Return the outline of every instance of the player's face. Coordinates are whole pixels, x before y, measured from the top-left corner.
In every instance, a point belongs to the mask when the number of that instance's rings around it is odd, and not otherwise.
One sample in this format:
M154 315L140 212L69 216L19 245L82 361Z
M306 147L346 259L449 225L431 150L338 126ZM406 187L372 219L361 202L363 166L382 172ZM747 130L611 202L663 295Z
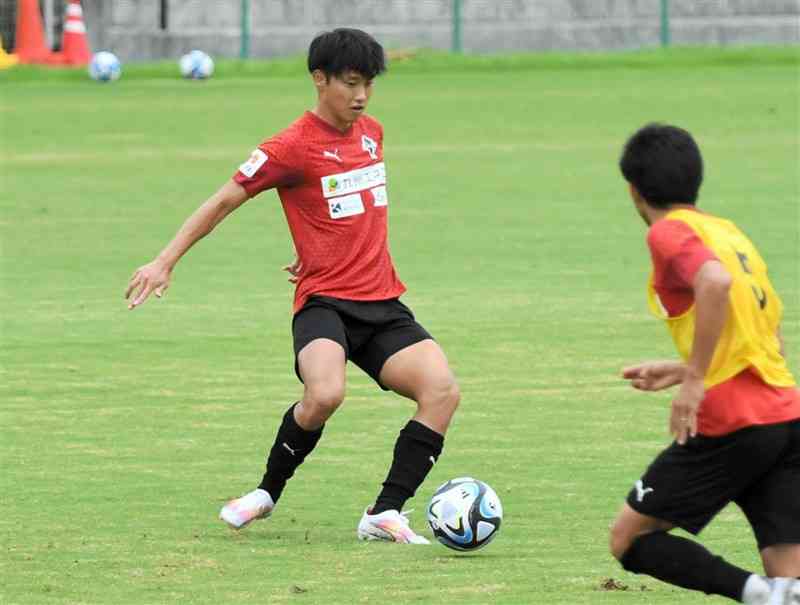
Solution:
M373 81L367 79L360 73L349 69L338 76L333 75L327 78L323 73L314 72L314 81L319 93L319 107L324 117L332 121L335 126L344 129L350 126L365 111L373 89Z

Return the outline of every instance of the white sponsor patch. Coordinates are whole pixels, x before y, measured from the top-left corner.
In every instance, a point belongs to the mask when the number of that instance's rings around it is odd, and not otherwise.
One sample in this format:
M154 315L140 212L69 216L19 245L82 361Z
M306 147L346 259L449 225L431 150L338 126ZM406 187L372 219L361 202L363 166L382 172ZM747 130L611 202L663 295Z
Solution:
M374 207L387 206L388 204L388 198L385 186L380 186L372 189L371 190L374 202L373 203Z
M334 219L338 219L364 213L365 209L362 201L360 192L342 197L333 198L328 200L330 216Z
M249 178L253 177L261 166L268 160L267 154L260 149L255 149L246 163L244 163L239 167L239 171L244 175Z
M386 184L385 164L381 162L366 167L343 173L335 174L321 177L321 184L324 197L327 198L349 194Z

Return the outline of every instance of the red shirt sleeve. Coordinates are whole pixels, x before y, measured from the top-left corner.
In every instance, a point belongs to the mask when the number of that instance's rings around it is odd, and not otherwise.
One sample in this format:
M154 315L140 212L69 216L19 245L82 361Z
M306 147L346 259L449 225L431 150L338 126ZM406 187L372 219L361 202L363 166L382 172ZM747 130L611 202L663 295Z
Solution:
M707 247L696 233L684 222L677 220L661 220L653 224L648 232L647 241L652 256L656 277L657 284L664 288L691 289L696 274L704 263L710 260L718 260L713 251Z
M253 197L263 191L277 187L290 186L301 182L303 177L303 165L304 155L302 147L298 145L295 138L286 133L282 133L262 143L240 167L233 177L234 181L243 186L249 196Z

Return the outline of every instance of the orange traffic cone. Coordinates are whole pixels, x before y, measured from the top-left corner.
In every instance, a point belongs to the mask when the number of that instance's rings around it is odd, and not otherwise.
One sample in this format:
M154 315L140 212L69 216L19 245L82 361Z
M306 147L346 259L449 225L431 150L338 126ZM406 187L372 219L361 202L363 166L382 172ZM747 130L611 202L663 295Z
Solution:
M50 63L59 62L57 58L45 44L44 33L38 0L18 0L16 31L16 53L21 63Z
M80 0L69 0L66 12L66 18L64 26L62 50L65 62L70 65L87 65L90 61L91 55L87 41L86 28L83 19L83 13Z

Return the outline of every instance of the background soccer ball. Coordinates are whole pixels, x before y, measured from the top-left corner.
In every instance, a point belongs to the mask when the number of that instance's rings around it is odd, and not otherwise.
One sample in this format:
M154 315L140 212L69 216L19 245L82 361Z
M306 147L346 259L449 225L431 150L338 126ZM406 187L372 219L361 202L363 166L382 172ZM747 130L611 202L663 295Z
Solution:
M113 53L106 51L100 51L93 55L89 64L88 71L91 78L97 81L105 82L117 80L121 76L122 70L121 64L119 60Z
M427 509L427 518L434 535L441 543L450 548L461 551L475 550L488 544L498 533L503 514L502 505L494 490L486 484L469 476L450 480L436 490Z
M191 79L204 79L208 78L213 74L214 68L214 63L210 56L202 51L198 50L194 50L182 56L179 63L181 73L183 77Z

